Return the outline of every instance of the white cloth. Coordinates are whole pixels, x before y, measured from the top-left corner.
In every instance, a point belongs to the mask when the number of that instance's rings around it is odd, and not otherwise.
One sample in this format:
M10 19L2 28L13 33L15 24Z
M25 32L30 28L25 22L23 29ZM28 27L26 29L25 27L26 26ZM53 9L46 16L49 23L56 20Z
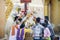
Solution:
M9 39L10 40L16 40L17 32L17 28L15 28L15 35L12 36L12 27L11 29ZM19 28L19 25L18 26Z

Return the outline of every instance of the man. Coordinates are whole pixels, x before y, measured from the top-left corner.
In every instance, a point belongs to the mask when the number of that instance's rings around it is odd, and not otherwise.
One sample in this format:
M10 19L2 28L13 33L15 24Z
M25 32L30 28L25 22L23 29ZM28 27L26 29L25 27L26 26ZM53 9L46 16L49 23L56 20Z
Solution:
M34 40L42 40L42 30L43 26L40 25L40 18L38 18L40 17L36 18L36 25L32 28L33 30L33 34Z
M49 28L51 34L50 38L51 36L51 40L54 40L55 32L54 34L53 26L47 21L49 20L45 20L45 24L46 23L48 28Z

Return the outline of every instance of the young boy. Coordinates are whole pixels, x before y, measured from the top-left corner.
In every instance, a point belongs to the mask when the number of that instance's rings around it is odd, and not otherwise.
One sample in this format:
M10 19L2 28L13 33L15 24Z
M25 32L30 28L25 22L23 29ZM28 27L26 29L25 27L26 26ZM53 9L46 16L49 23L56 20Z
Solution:
M40 17L36 18L36 25L32 28L33 30L33 36L34 40L42 40L42 30L43 26L41 25L40 24L40 18L38 18Z

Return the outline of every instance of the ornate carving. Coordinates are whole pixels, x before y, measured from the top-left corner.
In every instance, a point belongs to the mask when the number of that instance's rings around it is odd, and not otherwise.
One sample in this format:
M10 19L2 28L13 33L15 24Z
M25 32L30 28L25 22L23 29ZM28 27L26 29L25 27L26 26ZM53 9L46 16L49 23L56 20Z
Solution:
M5 0L6 5L7 9L5 13L6 15L6 20L10 14L11 11L13 7L13 4L11 0Z

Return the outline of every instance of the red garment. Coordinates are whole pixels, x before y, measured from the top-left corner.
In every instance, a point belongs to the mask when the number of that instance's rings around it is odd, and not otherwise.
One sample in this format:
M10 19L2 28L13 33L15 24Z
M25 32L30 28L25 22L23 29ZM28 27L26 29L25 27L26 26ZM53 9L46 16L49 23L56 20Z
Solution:
M12 26L12 35L15 35L15 28L19 29L18 28L18 25L14 25L16 26Z

